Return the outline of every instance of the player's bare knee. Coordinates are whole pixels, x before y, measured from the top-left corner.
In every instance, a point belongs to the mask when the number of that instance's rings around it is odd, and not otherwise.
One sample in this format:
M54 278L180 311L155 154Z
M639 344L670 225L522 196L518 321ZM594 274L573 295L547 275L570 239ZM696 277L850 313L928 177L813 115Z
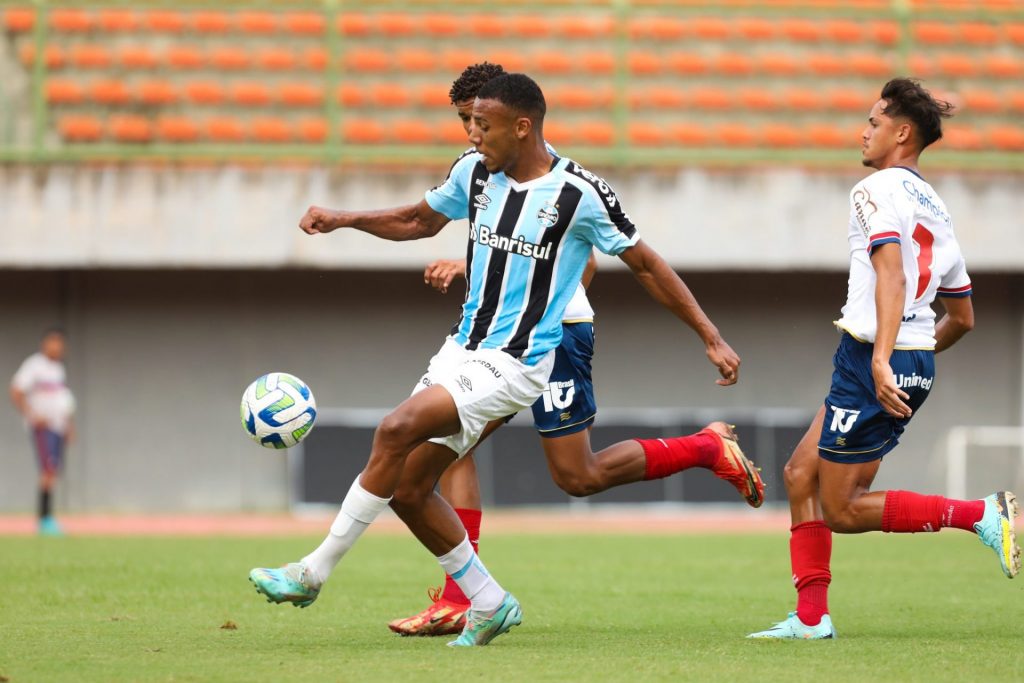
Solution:
M570 474L557 474L554 476L555 482L562 491L573 497L584 497L592 495L605 489L607 487L602 486L599 474L589 470L584 472L574 472Z
M411 415L405 412L395 411L384 417L378 425L374 437L374 451L381 450L386 452L405 451L407 445L410 441L412 429L414 422Z
M814 470L801 462L796 462L795 458L791 458L784 467L783 475L784 485L789 494L801 492L810 489L814 483Z
M861 529L857 517L856 512L851 504L835 505L830 505L822 500L822 511L825 523L834 533L858 533Z

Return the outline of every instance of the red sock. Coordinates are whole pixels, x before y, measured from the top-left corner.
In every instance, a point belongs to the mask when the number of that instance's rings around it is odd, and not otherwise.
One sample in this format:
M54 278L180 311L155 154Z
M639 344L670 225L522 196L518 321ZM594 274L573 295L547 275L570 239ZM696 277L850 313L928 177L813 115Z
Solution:
M906 491L894 490L886 492L881 529L886 532L906 533L925 532L938 532L943 527L950 527L973 531L973 525L981 519L984 513L984 500L966 501L950 499L940 496L928 496Z
M462 508L456 508L455 511L466 530L471 544L475 552L478 552L479 538L482 514L481 510ZM461 604L470 604L469 600L451 577L446 574L444 589L441 598L451 602Z
M791 528L790 551L794 585L798 591L797 615L805 625L812 626L819 624L823 615L828 613L827 595L831 579L830 562L832 543L832 532L823 521L812 521L795 525Z
M645 480L662 478L686 469L694 467L712 468L721 453L721 444L718 437L703 430L693 435L663 439L635 439L643 448L646 459Z

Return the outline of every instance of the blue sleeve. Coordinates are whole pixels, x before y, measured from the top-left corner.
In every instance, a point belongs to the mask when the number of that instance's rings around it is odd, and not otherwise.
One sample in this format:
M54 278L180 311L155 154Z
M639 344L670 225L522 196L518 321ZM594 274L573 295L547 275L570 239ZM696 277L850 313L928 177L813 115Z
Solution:
M440 185L430 190L425 193L425 200L432 209L452 220L465 219L468 215L468 209L469 185L473 168L479 160L478 154L469 154L462 157L455 163L445 181Z
M577 228L582 238L607 255L616 256L639 241L638 231L627 214L623 211L615 193L601 180L592 191L584 190L584 198L581 210L585 212L577 223Z

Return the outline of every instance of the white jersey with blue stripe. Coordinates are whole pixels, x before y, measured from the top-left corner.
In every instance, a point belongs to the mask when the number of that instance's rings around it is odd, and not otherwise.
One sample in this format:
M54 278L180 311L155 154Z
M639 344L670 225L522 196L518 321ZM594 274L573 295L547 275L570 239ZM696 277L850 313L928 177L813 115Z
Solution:
M545 175L521 184L500 172L492 174L484 167L480 153L465 153L452 168L444 184L427 192L424 198L434 210L453 220L465 218L469 221L466 274L468 285L461 318L452 331L451 337L466 349L493 348L502 350L532 366L561 341L563 312L576 290L593 246L613 256L638 243L639 235L609 185L570 159L555 157L551 170Z

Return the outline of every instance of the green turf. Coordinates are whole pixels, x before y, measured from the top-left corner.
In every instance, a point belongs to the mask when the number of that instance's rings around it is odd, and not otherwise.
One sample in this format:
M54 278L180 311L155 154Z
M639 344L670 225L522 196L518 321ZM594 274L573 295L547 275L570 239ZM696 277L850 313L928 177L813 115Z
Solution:
M42 681L539 681L829 681L1019 681L1024 667L1024 577L1010 582L999 571L997 558L971 535L949 531L938 535L841 537L835 542L831 607L840 638L833 642L769 643L744 640L743 635L783 618L793 601L785 536L689 536L657 537L486 536L482 555L501 582L520 597L525 623L484 649L452 651L439 639L402 639L388 632L384 623L426 605L425 588L440 577L436 562L410 538L370 535L347 557L315 605L306 610L267 604L245 580L250 567L294 560L319 539L194 539L0 538L0 678L15 683Z

